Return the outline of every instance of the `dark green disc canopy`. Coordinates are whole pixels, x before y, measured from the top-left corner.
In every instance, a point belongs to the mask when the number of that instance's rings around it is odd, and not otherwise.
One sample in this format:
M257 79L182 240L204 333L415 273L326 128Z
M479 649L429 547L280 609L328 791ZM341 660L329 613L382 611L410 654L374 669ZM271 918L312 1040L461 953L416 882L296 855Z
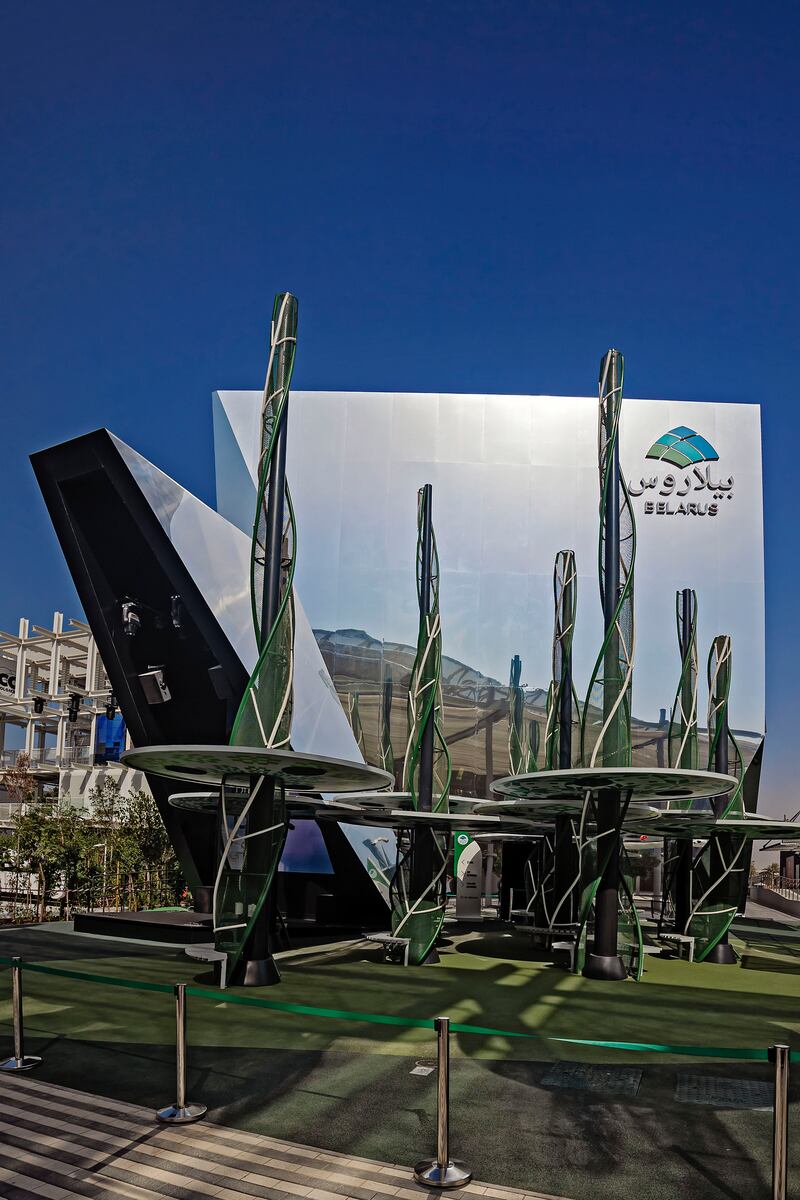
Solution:
M210 792L191 792L173 793L168 800L170 806L185 811L199 813L216 813L220 802L220 791ZM290 818L314 817L318 809L326 807L328 802L315 797L293 793L287 796L287 811ZM237 794L226 791L226 806L229 814L238 815L247 803L248 794L243 791Z
M693 810L664 811L658 818L655 826L642 832L655 833L661 836L705 839L715 834L730 834L750 839L769 838L790 838L800 836L800 823L759 817L754 815L716 820L713 813Z
M530 822L503 815L482 816L474 814L461 814L446 812L427 812L410 809L400 809L381 811L371 807L359 811L354 803L345 807L334 802L320 806L315 813L315 819L344 821L349 824L379 825L388 828L402 829L422 826L448 833L455 831L492 833L497 837L506 832L526 832L530 827Z
M261 747L181 745L177 746L152 746L132 749L120 757L124 765L163 777L210 785L220 785L222 781L248 781L253 775L273 778L288 791L337 793L342 792L372 791L391 785L392 775L382 770L356 762Z
M632 801L688 801L726 795L738 786L738 781L733 777L705 771L658 769L627 767L606 768L602 767L538 772L531 774L506 777L493 783L492 791L501 796L513 799L546 801L550 802L584 800L587 793L616 792L621 796L628 795Z
M413 794L409 792L384 791L347 794L336 793L335 807L340 808L352 805L356 809L363 811L371 810L373 815L378 812L397 810L416 811ZM476 806L485 802L482 798L459 797L450 795L449 800L450 813L469 813L475 810Z
M481 800L475 808L475 813L511 817L540 822L552 821L559 816L570 816L579 819L585 804L585 792L580 796L569 796L553 799L531 797L513 798L494 800ZM640 824L659 818L659 809L642 801L631 801L627 811L628 818Z

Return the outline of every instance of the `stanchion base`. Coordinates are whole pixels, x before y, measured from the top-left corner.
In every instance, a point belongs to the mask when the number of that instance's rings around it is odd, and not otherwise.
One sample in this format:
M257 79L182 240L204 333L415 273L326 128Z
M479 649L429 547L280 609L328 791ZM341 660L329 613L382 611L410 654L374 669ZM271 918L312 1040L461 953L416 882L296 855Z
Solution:
M162 1123L173 1124L187 1124L200 1120L207 1112L207 1105L189 1103L180 1108L176 1105L167 1106L156 1113L157 1120Z
M42 1062L42 1058L37 1056L24 1056L19 1059L12 1057L7 1059L0 1063L0 1070L5 1072L28 1071L35 1068Z
M627 978L627 971L621 957L601 955L591 953L587 955L582 974L585 978L613 981L619 981Z
M450 1160L446 1167L442 1168L436 1159L419 1162L414 1169L414 1180L420 1185L431 1188L449 1189L464 1186L472 1180L472 1172L464 1167L463 1162Z

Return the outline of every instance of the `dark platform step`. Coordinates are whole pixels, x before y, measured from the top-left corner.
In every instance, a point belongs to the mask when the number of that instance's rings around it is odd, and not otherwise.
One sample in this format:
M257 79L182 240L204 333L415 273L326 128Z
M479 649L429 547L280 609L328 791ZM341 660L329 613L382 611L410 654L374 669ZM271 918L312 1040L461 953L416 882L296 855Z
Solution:
M109 912L76 914L74 921L74 931L79 933L128 938L182 945L207 943L213 939L211 915L200 914L187 910L145 910L137 912Z

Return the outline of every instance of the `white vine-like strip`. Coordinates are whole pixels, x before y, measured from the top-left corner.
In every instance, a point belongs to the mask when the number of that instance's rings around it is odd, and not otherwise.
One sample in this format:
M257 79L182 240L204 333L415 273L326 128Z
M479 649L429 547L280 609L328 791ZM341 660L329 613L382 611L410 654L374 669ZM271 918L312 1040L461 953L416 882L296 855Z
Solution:
M247 801L227 838L216 875L212 898L212 913L214 921L214 932L226 927L219 927L216 922L219 886L227 863L228 856L238 833L264 781L264 777L260 776L255 786L251 791ZM222 782L223 812L225 812L224 802L225 784L224 778Z

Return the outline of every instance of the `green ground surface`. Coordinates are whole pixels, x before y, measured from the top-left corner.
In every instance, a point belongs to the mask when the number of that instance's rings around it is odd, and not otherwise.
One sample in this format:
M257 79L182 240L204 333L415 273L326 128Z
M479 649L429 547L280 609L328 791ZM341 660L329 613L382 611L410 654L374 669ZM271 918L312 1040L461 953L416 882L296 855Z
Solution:
M569 975L532 952L525 936L496 923L471 932L453 927L438 966L410 970L382 963L376 947L320 948L282 960L282 986L260 992L266 999L350 1011L418 1018L448 1015L455 1021L539 1035L533 1038L456 1034L452 1040L452 1135L455 1153L467 1158L479 1178L576 1198L769 1197L771 1111L685 1104L674 1099L679 1072L745 1080L769 1080L766 1064L613 1051L548 1041L551 1036L725 1047L764 1047L781 1040L800 1050L800 931L788 924L752 921L736 927L743 966L720 967L649 956L642 983L600 983ZM411 1164L433 1149L434 1077L409 1074L417 1062L434 1058L433 1031L280 1013L213 1000L190 999L190 1095L207 1103L214 1120L339 1150ZM27 1049L45 1056L39 1077L155 1106L174 1100L174 1015L171 996L33 973L25 974ZM77 936L58 926L0 929L0 953L95 974L152 982L213 985L207 966L190 961L175 947L134 946L118 940ZM542 1082L556 1059L638 1068L643 1074L637 1095L630 1097L549 1086ZM8 987L0 983L0 1036L10 1041Z

